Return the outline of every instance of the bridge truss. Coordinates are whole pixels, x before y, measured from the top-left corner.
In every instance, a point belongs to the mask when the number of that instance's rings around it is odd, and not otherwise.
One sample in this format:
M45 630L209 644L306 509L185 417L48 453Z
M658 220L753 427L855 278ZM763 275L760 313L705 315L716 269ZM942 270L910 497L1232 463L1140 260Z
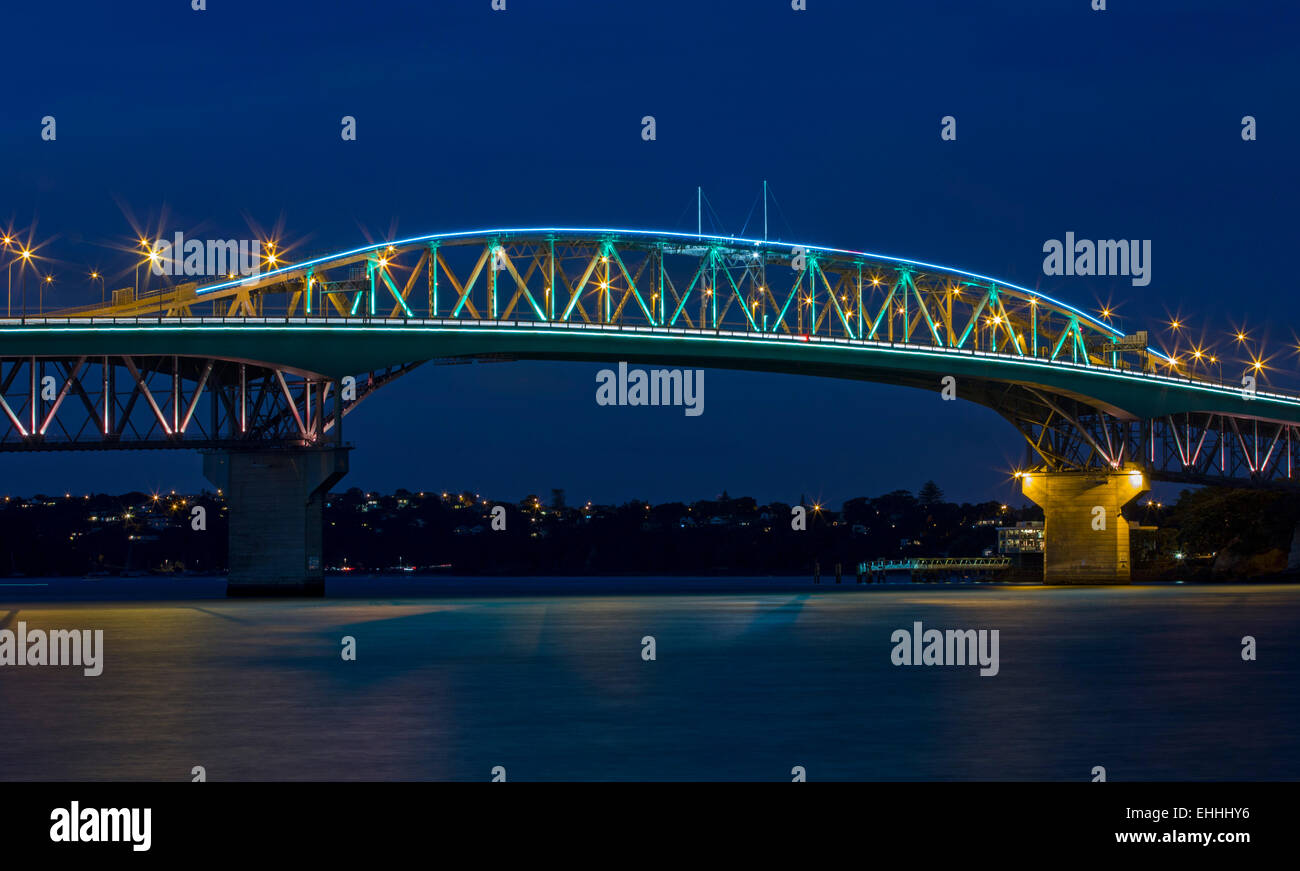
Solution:
M1000 359L1133 375L1171 386L1196 385L1233 393L1239 385L1214 380L1201 360L1175 360L1103 321L1039 292L959 270L862 252L763 241L643 231L542 229L429 235L288 262L291 251L278 255L275 267L255 275L171 286L138 297L129 289L113 292L114 303L51 312L42 323L169 326L208 321L422 328L430 325L586 327L630 332L811 342L989 355ZM0 320L0 428L0 450L106 447L189 447L252 443L313 444L338 435L338 421L362 399L421 361L358 375L355 398L341 401L338 380L316 372L211 356L79 357L6 356L3 327L31 319ZM1223 412L1141 415L1029 381L989 381L966 395L1006 416L1027 440L1031 470L1106 469L1137 461L1156 479L1251 484L1291 484L1300 411L1290 420ZM929 377L898 382L937 388Z
M189 283L135 297L130 288L114 292L114 303L61 310L54 316L82 318L233 316L352 319L358 322L398 318L528 321L738 331L749 333L831 337L989 351L1050 360L1091 361L1124 368L1180 370L1163 354L1122 342L1123 334L1109 324L1037 292L944 267L836 249L701 236L630 231L495 231L422 237L313 258L255 275L202 285Z
M277 368L236 361L175 355L167 356L29 357L0 359L0 451L268 447L317 447L341 440L341 419L376 390L411 370L417 363L364 373L349 380L330 380Z
M1027 386L1010 385L1005 388L1005 402L994 407L1020 431L1027 443L1026 471L1114 470L1135 462L1157 480L1200 484L1298 486L1296 460L1300 458L1300 427L1287 423L1219 413L1183 413L1143 419L1122 418L1079 400Z

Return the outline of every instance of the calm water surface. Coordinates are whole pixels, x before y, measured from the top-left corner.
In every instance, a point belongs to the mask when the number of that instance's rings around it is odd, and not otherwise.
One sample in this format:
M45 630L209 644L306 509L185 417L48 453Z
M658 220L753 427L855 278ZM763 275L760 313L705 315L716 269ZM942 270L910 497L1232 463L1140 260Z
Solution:
M328 598L313 600L226 600L222 579L62 581L10 578L0 589L0 628L103 628L106 648L103 676L91 678L72 668L0 667L0 779L188 780L192 766L204 765L210 780L489 779L492 766L505 765L510 779L787 779L798 764L815 780L1090 779L1092 766L1105 765L1110 780L1299 779L1300 586L1144 586L1077 589L1003 586L815 587L803 581L671 582L671 593L653 593L654 581L411 581L361 579L330 583ZM1000 674L982 678L974 667L893 667L890 634L920 620L927 628L1000 629ZM1258 661L1244 663L1239 652L1244 634L1258 639ZM358 661L341 661L340 639L357 639ZM642 661L642 637L656 639L657 661Z

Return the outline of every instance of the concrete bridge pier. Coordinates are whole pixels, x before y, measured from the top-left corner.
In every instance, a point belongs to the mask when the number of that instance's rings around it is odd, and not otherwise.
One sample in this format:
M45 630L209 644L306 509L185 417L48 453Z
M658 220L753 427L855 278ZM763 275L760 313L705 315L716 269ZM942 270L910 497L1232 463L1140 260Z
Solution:
M227 592L228 596L320 596L324 590L322 551L324 496L348 471L348 448L331 445L319 448L260 449L215 451L204 454L204 476L223 492L229 510L229 571Z
M1021 477L1023 494L1044 509L1044 582L1050 584L1104 584L1127 583L1131 581L1130 522L1122 517L1120 509L1148 490L1143 472L1134 465L1113 471L1063 472L1029 472Z

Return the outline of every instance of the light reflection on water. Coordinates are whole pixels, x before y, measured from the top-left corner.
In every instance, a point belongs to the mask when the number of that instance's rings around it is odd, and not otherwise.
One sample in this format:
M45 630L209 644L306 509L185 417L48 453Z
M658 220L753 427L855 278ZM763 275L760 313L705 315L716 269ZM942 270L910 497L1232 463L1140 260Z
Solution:
M1092 766L1105 765L1110 780L1299 779L1300 757L1295 741L1300 586L1053 588L979 586L765 589L715 582L708 593L596 595L625 582L541 582L549 596L528 581L498 582L498 596L467 595L492 583L440 582L447 597L428 597L428 585L359 580L333 585L323 600L225 600L222 581L137 579L89 588L62 581L45 588L0 588L0 627L104 629L106 652L103 676L84 678L79 669L0 667L0 779L189 779L191 767L203 764L210 779L489 779L492 766L505 765L510 779L789 779L792 766L805 765L810 779L1090 779ZM1000 674L983 679L975 668L894 667L889 634L918 620L928 628L1000 629ZM1241 636L1258 638L1259 661L1241 661ZM358 661L341 661L340 638L357 638ZM640 659L645 635L656 637L657 661Z

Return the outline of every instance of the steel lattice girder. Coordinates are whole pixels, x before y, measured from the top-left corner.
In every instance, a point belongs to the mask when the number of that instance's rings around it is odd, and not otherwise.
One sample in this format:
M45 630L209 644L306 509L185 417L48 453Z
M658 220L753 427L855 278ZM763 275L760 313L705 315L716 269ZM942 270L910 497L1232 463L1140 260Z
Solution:
M178 356L0 357L0 451L129 448L210 448L253 445L312 446L340 440L340 420L375 390L415 367L418 363L358 375L353 384L234 360Z
M1017 427L1028 443L1027 471L1114 470L1131 463L1143 468L1151 479L1177 482L1300 487L1296 466L1300 444L1300 428L1293 424L1219 414L1189 413L1146 419L1122 419L1071 398L1051 395L1028 386L1004 387L998 410Z
M419 237L322 256L253 276L204 284L193 282L165 288L141 298L56 312L55 316L86 317L297 316L466 318L671 326L858 338L999 351L1024 356L1104 362L1142 370L1168 362L1137 348L1106 349L1121 333L1102 321L1040 293L960 270L866 253L787 243L629 230L498 230Z

